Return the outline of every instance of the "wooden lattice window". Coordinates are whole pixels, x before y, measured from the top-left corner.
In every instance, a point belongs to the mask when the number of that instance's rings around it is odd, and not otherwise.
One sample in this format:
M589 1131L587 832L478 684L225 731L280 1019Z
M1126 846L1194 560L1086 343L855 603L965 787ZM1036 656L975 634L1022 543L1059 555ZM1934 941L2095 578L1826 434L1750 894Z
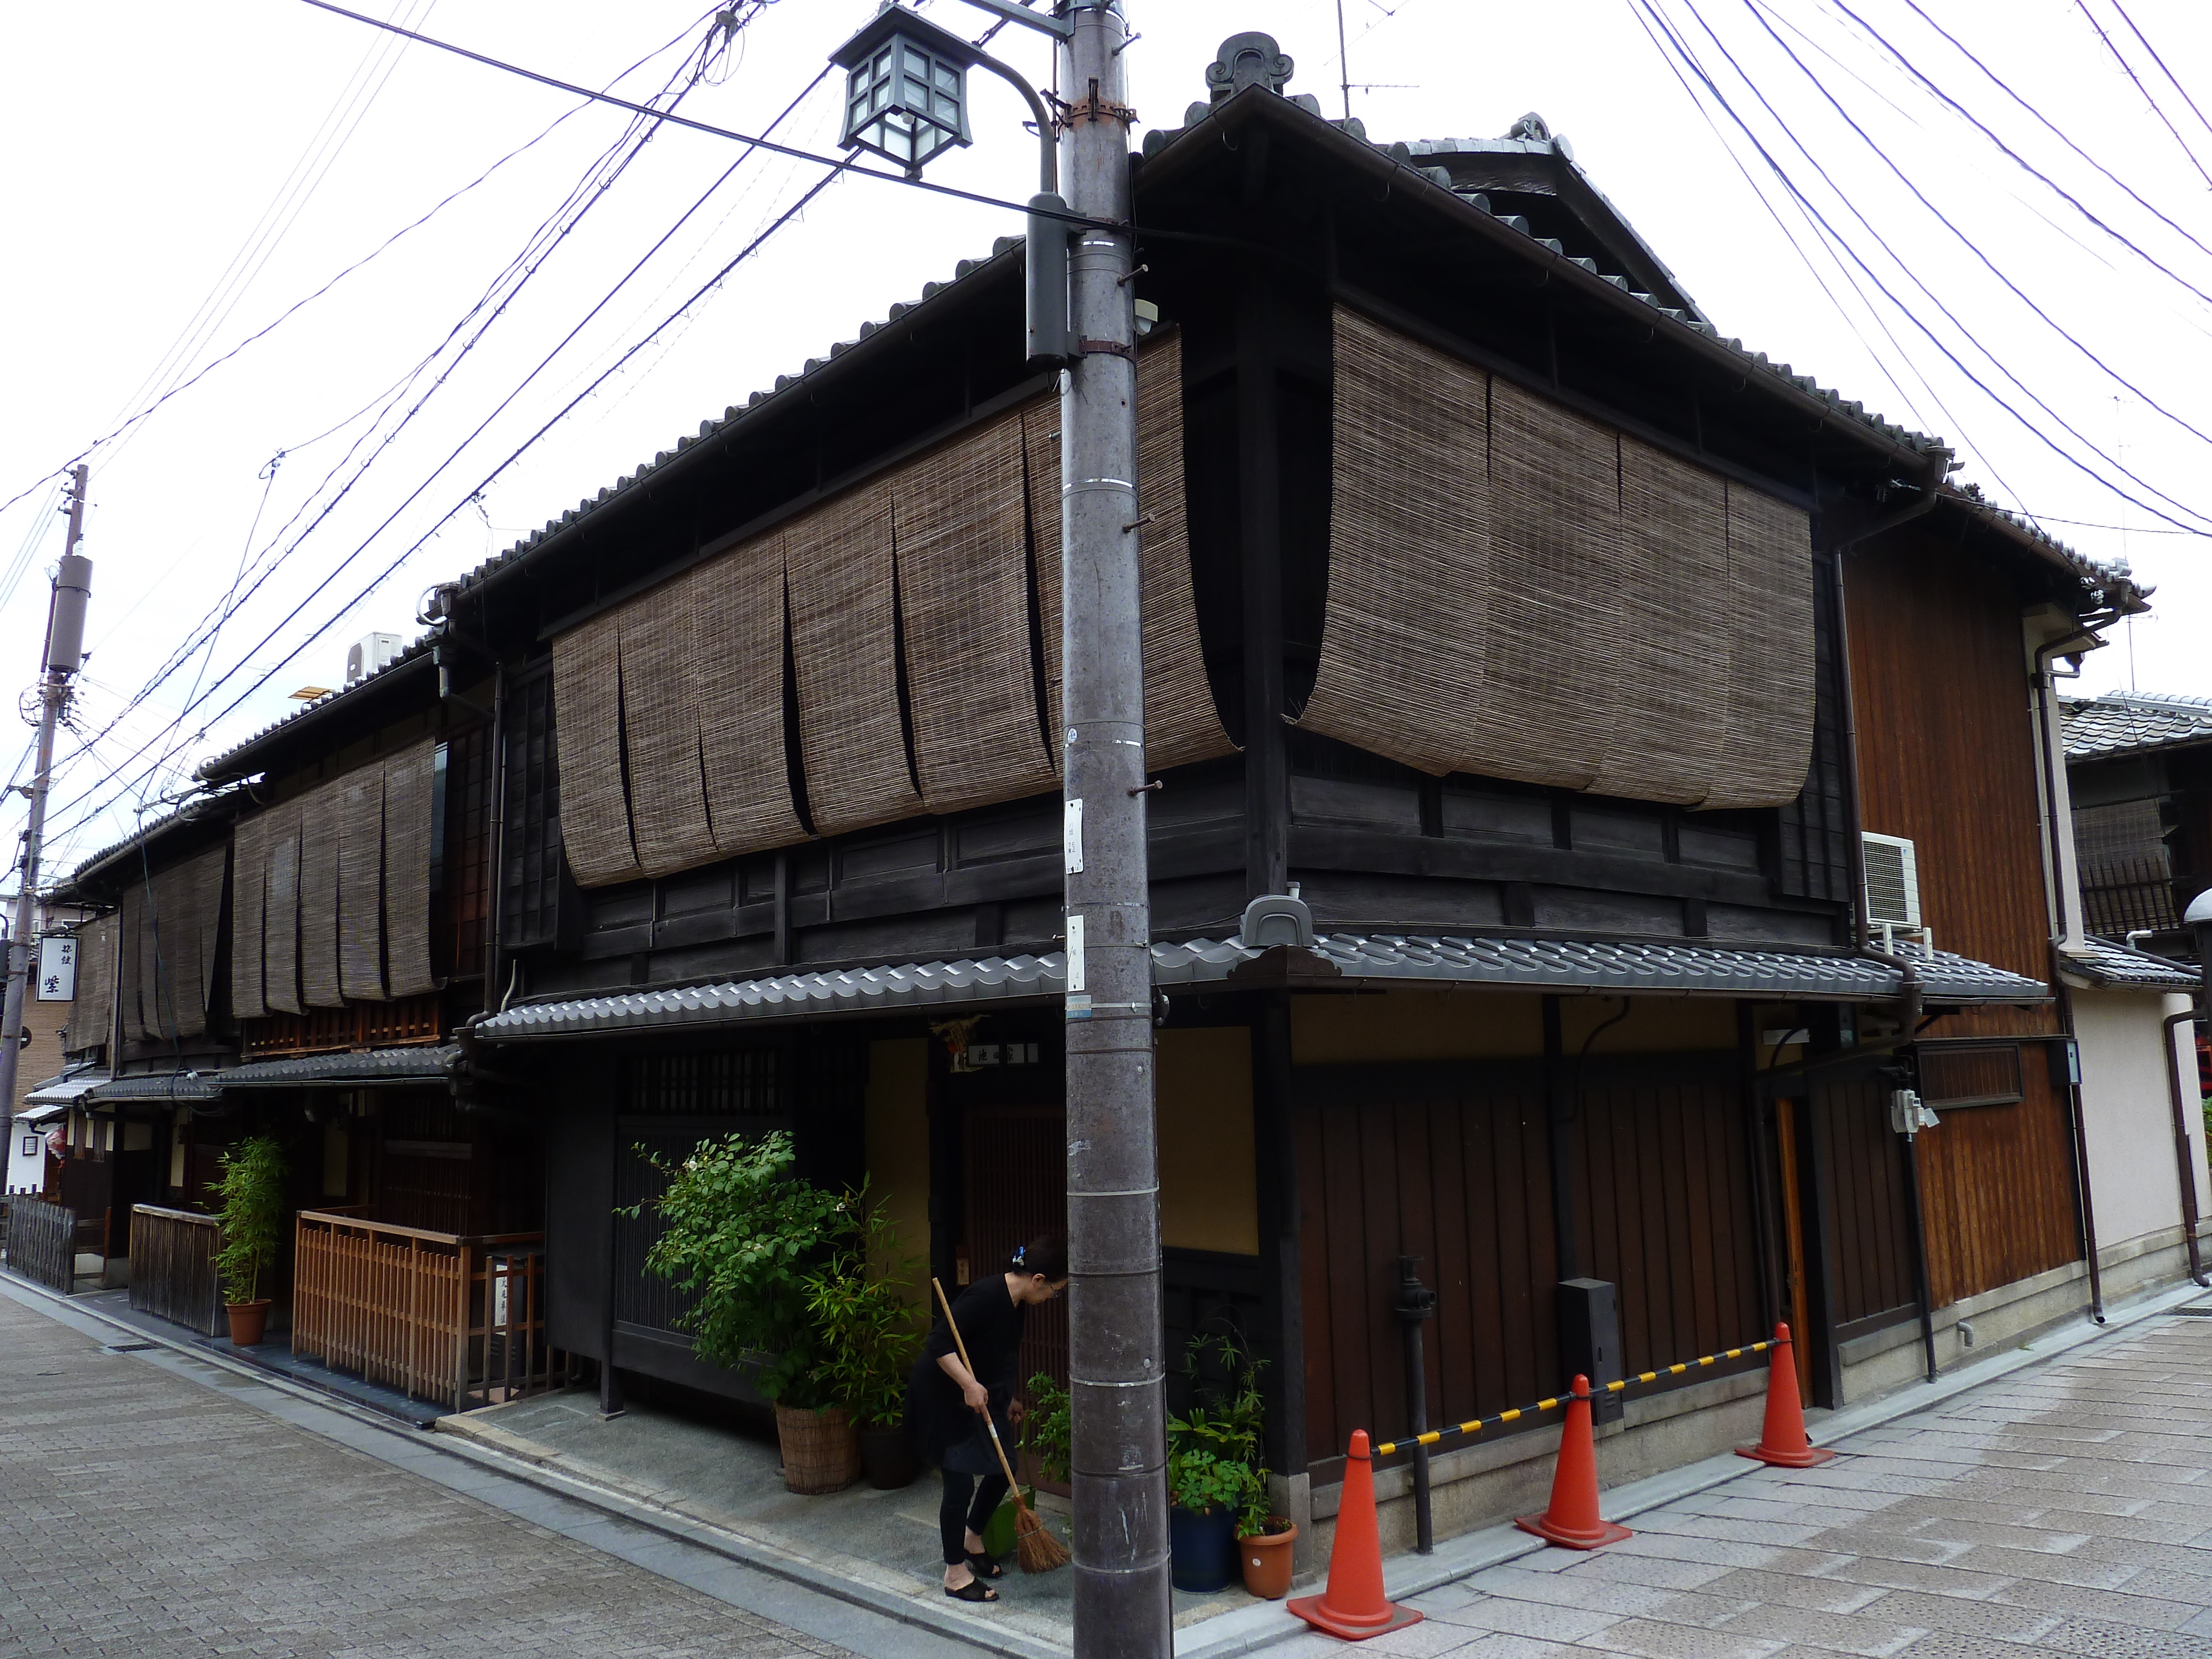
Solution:
M506 696L504 745L503 854L501 864L501 944L505 950L557 944L561 929L561 903L565 875L559 818L558 770L555 748L553 684L550 667L511 682Z
M479 726L453 736L447 746L442 775L444 813L440 922L441 969L448 979L479 976L484 970L487 919L490 896L490 778L489 728Z
M2021 1049L2016 1042L1922 1048L1919 1059L1921 1093L1927 1103L1940 1109L2010 1103L2023 1099Z

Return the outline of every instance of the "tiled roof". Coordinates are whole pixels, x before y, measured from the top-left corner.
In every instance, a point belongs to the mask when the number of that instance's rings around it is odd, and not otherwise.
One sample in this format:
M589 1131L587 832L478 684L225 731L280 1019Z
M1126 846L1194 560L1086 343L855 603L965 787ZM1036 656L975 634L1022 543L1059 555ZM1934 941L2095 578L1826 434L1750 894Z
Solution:
M101 1080L88 1093L89 1100L99 1104L137 1101L212 1101L219 1096L218 1073L211 1071L131 1074Z
M2112 692L2094 699L2069 700L2064 704L2064 744L2069 761L2105 757L2212 740L2212 699L2175 695Z
M225 1090L328 1085L357 1087L444 1080L459 1049L452 1045L422 1045L333 1053L252 1062L230 1068L220 1073L220 1085Z
M108 1073L80 1067L40 1083L24 1096L24 1103L27 1107L49 1109L48 1115L73 1103L96 1086L110 1080Z
M2197 972L2168 959L2135 949L2121 943L2091 935L2084 945L2064 951L2064 971L2095 984L2117 988L2191 993L2202 983Z
M1352 981L1462 983L1616 993L1701 993L1784 1000L1821 997L1876 1001L1898 994L1899 975L1882 963L1845 954L1731 948L1703 944L1332 933L1316 939L1314 968ZM519 1041L839 1014L900 1014L933 1006L1056 1000L1066 993L1065 954L1054 953L899 964L554 1001L514 1007L475 1027L485 1041ZM1938 952L1924 969L1925 994L1931 1001L2038 1001L2048 994L2043 983L1965 958ZM1237 943L1202 939L1152 945L1155 984L1164 988L1220 981L1265 953Z
M250 798L243 789L232 789L190 800L171 812L143 825L137 833L102 848L80 861L67 880L72 885L120 854L161 836L166 831L185 825L234 805L244 805Z

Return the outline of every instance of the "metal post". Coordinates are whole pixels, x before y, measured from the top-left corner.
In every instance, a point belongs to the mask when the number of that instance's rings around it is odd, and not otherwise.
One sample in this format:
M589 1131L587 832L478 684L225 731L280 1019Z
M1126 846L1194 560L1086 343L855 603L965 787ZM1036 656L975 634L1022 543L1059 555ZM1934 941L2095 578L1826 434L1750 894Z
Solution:
M5 1158L13 1147L13 1118L41 845L58 720L69 696L70 682L79 667L92 566L76 551L82 538L89 467L81 464L74 469L70 489L66 544L54 578L41 668L41 710L34 775L28 791L30 807L15 918L8 942L8 975L3 1005L0 1005L0 1187L4 1187Z
M1428 1429L1425 1389L1425 1376L1421 1326L1436 1313L1437 1293L1423 1285L1416 1270L1419 1257L1401 1255L1399 1259L1400 1283L1394 1310L1405 1329L1408 1404L1411 1425L1408 1438L1413 1439L1413 1475L1417 1537L1416 1552L1424 1556L1434 1550L1431 1487L1430 1449L1418 1440Z
M1128 36L1118 0L1076 0L1058 59L1064 110L1060 178L1073 210L1087 218L1071 253L1069 364L1062 391L1063 687L1066 838L1067 1201L1071 1268L1070 1356L1074 1526L1073 1639L1076 1659L1165 1659L1172 1652L1148 888L1136 463L1134 329L1131 276L1129 129L1121 52Z

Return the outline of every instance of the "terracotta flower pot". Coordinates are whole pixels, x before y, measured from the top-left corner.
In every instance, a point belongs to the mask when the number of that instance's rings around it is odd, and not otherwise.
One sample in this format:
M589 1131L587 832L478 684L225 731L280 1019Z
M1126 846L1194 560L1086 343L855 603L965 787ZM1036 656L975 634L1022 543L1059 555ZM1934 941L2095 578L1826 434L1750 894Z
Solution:
M264 1298L252 1301L225 1304L233 1346L242 1347L258 1345L264 1340L271 1300Z
M1241 1538L1237 1540L1244 1583L1249 1593L1261 1599L1274 1600L1284 1597L1291 1585L1293 1547L1298 1534L1297 1526L1283 1516L1267 1517L1268 1532Z
M787 1487L794 1493L811 1495L838 1492L860 1478L863 1468L859 1435L842 1406L814 1410L790 1407L778 1401L775 1408Z
M899 1490L910 1485L918 1478L920 1468L919 1456L906 1424L899 1423L862 1429L860 1433L861 1455L869 1485L878 1490Z

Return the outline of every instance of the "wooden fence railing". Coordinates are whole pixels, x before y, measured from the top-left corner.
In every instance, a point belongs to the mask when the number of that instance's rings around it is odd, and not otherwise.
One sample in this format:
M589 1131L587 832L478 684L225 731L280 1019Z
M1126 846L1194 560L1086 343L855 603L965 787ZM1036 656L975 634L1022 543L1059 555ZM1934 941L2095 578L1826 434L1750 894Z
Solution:
M568 1356L544 1344L543 1232L464 1237L382 1224L327 1211L302 1211L297 1216L292 1306L293 1351L458 1411L562 1386L568 1379Z
M8 1267L15 1273L66 1294L73 1292L75 1282L76 1217L72 1210L30 1194L13 1194L8 1198L5 1244Z
M220 1279L214 1259L220 1244L220 1224L214 1216L139 1204L131 1213L129 1252L131 1260L130 1297L131 1306L209 1335L221 1335L227 1329Z

